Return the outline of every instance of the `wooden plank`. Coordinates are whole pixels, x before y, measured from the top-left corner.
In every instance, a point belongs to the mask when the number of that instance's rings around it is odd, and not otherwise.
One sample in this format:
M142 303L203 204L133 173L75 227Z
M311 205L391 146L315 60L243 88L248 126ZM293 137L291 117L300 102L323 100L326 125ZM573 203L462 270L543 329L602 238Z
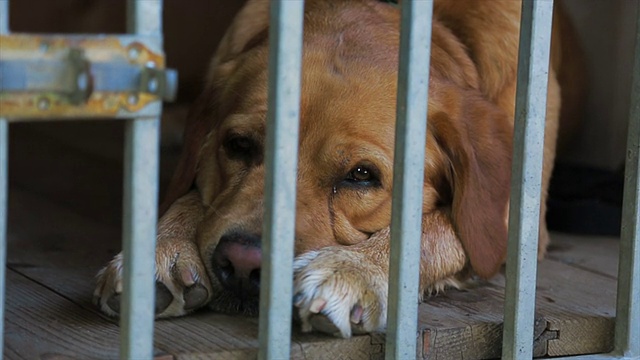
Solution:
M548 355L555 356L610 352L613 348L613 331L615 311L616 287L616 281L608 277L553 261L546 261L544 271L549 275L539 278L538 285L539 289L538 304L539 311L543 313L548 322L548 330L558 332L557 339L550 340L548 344Z
M116 359L118 355L118 345L117 326L96 316L90 312L78 307L68 300L29 280L13 271L7 271L7 278L8 284L6 302L5 358L10 359L64 358L101 359Z
M547 258L559 261L572 266L577 267L596 273L606 275L612 278L617 278L619 242L618 238L591 236L578 236L566 234L554 233Z
M550 275L539 278L538 285L542 294L538 301L539 307L544 308L545 315L549 323L548 330L558 333L558 337L549 341L548 355L555 356L609 352L613 347L613 334L615 311L616 285L619 243L617 239L604 237L581 237L555 234L553 247L549 254L549 258L555 260L546 262L544 269ZM570 271L560 264L566 265L579 271Z
M539 264L536 321L534 335L534 356L583 354L610 351L613 334L612 329L612 318L615 314L615 280L604 269L617 259L616 243L608 239L587 239L586 251L581 248L580 238L554 237L554 242L560 250L551 252L550 257L558 260L546 260ZM504 275L499 275L488 283L480 283L478 288L467 291L450 290L430 299L420 306L419 322L422 326L423 336L422 341L423 359L489 359L499 357L502 341L502 330L504 294Z
M420 306L419 322L423 328L422 346L424 359L491 359L500 357L502 341L502 327L504 296L504 289L499 285L482 282L477 288L463 291L451 290L430 299ZM542 315L536 314L534 338L539 339L546 330L547 323ZM546 352L546 342L537 342L534 347L534 354L543 356Z
M613 350L614 332L615 323L613 318L609 317L593 316L594 317L572 318L565 318L550 320L549 325L549 329L558 333L558 338L550 340L548 344L548 356L555 356L600 353L606 353Z

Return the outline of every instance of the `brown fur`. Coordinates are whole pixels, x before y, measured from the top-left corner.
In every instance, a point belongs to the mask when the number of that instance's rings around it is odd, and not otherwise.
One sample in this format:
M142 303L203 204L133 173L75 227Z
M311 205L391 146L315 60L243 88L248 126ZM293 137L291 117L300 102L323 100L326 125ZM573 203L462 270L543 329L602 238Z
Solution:
M390 5L371 0L306 0L299 157L294 278L296 302L305 331L318 327L316 313L321 312L334 324L331 331L347 337L353 332L384 330L388 283L389 243L399 31L399 10ZM434 15L423 207L423 227L420 284L422 294L465 279L470 270L487 279L496 273L505 259L520 8L519 1L436 0ZM193 107L186 133L184 153L162 209L157 257L158 279L168 287L175 299L159 316L173 316L185 314L186 291L196 284L207 289L206 303L216 310L254 312L257 299L236 299L219 285L211 270L209 261L221 236L234 229L257 235L262 232L264 171L263 150L265 138L268 1L250 0L231 26L212 61L206 89ZM553 164L561 98L556 71L563 64L555 52L550 72L543 177L543 204ZM343 180L355 166L364 164L376 169L380 186L357 188L344 185ZM116 258L102 273L96 295L103 310L112 313L105 302L118 291L114 283L119 263ZM250 154L239 158L224 145L235 136L249 137L255 145ZM539 254L543 257L548 241L546 224L541 216ZM554 27L554 49L560 48L560 27ZM193 281L185 281L184 272L175 269L190 269Z

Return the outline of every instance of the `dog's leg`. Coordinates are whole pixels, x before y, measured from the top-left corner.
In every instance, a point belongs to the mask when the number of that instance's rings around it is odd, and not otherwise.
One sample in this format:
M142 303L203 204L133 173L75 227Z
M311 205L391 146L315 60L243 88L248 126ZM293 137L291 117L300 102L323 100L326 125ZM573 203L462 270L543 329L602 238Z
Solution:
M548 85L548 95L546 115L543 161L543 169L541 183L541 205L538 250L538 259L541 260L545 257L547 248L550 241L546 220L548 192L550 181L553 171L555 160L561 101L560 87L554 74L550 73Z
M352 333L361 333L383 331L386 326L390 240L389 227L372 235L367 241L351 246L338 246L325 248L298 256L294 263L294 304L298 309L304 331L316 330L344 337L350 337ZM443 284L452 282L455 275L466 267L467 261L462 245L456 236L448 216L439 210L423 217L423 234L421 242L420 287L420 294L434 290Z
M195 243L196 229L203 216L202 202L198 193L194 191L177 200L159 221L156 252L156 299L155 312L158 317L180 316L205 305L209 300L212 293L210 282ZM120 297L122 290L122 253L120 253L104 268L97 274L97 285L94 294L94 302L106 313L112 316L117 316L120 311Z

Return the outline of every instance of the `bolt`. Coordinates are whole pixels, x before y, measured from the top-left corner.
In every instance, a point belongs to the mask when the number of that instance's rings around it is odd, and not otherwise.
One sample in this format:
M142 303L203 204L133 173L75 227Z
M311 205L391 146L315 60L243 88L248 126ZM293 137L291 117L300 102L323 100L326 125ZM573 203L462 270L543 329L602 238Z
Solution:
M139 50L137 48L133 47L132 49L131 47L128 54L131 59L137 59L140 54Z
M138 103L138 96L135 94L130 94L128 98L128 102L130 105L134 105Z
M42 111L48 110L50 106L50 101L46 97L42 97L44 98L39 99L37 105L38 109Z
M77 78L76 81L78 89L82 91L86 91L88 87L88 77L86 73L80 73Z
M147 88L150 93L157 93L159 86L159 84L157 78L154 77L150 79L147 85Z

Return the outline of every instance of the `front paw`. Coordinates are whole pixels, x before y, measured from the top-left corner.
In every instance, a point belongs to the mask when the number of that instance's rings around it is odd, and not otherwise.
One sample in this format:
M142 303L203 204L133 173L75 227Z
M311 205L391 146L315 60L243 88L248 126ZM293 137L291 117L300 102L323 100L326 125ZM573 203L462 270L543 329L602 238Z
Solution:
M203 306L209 301L212 293L211 286L195 245L190 243L180 244L173 244L159 243L156 252L156 290L155 313L158 318L180 316ZM106 266L97 275L97 283L94 295L94 303L105 313L111 316L118 316L120 312L120 300L123 286L122 267L122 253L120 253Z
M294 260L294 304L297 308L304 332L315 330L347 338L354 334L383 331L386 326L388 275L384 268L368 259L364 254L347 248L332 247L303 254Z

